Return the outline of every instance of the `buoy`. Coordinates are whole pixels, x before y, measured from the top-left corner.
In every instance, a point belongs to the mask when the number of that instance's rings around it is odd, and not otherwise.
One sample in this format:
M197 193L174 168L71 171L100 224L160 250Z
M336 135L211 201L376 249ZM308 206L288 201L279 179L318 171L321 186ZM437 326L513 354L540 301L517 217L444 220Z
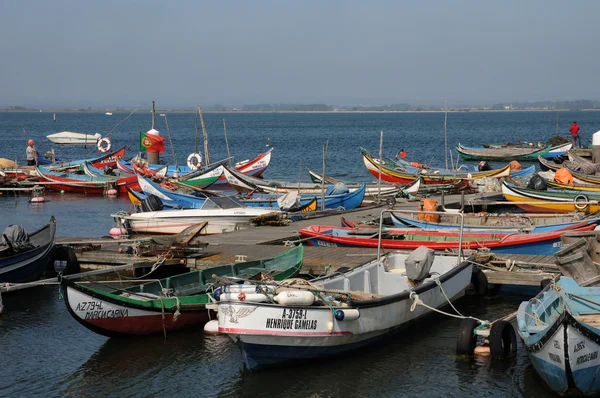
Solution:
M219 334L218 323L218 321L216 320L212 320L208 322L207 322L204 327L204 333L207 334L214 335Z
M60 192L61 195L65 193L64 189L63 191L62 189Z
M41 203L45 202L45 198L40 196L36 197L31 198L30 202L33 203Z
M356 320L360 317L360 313L359 310L355 309L345 309L343 310L339 309L335 311L335 316L336 320L341 321L352 321Z
M474 351L474 355L483 356L489 356L491 355L490 348L489 346L482 346L484 345L475 347Z
M114 227L110 230L109 234L110 236L115 237L119 237L127 232L122 228Z
M308 306L313 304L315 298L312 292L308 291L292 290L286 290L281 292L277 295L272 298L280 304L285 306L290 305L306 305Z
M108 192L106 192L108 196L117 196L118 191L116 189L112 188L108 190L106 191Z
M273 292L274 288L269 286L265 286L248 284L238 284L234 285L228 285L223 287L223 293L239 293L243 292L247 294L258 293L269 292Z

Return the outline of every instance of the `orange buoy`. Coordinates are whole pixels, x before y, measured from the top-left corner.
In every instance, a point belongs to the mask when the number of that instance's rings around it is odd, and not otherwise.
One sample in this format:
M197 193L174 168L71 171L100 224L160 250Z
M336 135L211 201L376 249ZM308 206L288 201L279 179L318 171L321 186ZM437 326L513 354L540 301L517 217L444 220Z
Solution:
M486 345L482 345L480 346L476 346L474 350L474 355L481 356L491 356L490 347Z

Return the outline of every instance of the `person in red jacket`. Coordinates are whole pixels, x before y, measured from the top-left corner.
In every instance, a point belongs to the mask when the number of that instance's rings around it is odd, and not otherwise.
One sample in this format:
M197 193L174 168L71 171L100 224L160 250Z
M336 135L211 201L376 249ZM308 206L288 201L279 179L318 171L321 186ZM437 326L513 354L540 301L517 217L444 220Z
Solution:
M578 135L580 129L576 122L577 121L574 121L569 130L571 133L571 138L572 144L574 148L577 147L575 142L578 142L580 147L581 147L581 143L580 139L579 134Z

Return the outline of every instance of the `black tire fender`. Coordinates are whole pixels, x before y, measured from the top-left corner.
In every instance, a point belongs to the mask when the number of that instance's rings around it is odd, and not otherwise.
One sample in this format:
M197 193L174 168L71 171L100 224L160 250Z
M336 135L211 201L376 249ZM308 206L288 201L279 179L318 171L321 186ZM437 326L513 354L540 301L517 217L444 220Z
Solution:
M468 318L464 318L461 322L457 339L456 350L456 355L463 356L472 356L477 343L477 335L474 333L479 324L479 322L474 319Z
M506 358L513 354L517 351L517 340L515 331L511 323L503 320L498 320L492 324L489 337L488 338L491 356L495 358Z
M472 273L471 279L471 283L473 288L474 295L485 295L488 291L488 281L487 277L483 271L476 267L474 267Z

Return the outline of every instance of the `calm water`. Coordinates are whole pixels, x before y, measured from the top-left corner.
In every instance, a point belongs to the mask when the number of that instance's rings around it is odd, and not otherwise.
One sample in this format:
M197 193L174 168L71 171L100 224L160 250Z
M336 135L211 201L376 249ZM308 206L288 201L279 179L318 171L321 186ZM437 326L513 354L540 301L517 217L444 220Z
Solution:
M0 396L294 396L327 397L350 396L546 396L550 394L536 375L523 349L513 361L461 361L453 357L458 320L433 316L396 336L386 344L366 349L344 358L254 373L244 372L238 348L225 336L203 336L202 332L170 334L165 342L162 336L127 340L109 339L88 331L70 317L54 286L4 295L5 313L0 319ZM327 173L351 180L372 180L361 162L359 146L378 153L380 129L384 130L384 155L391 156L404 147L411 159L440 166L444 164L443 114L207 114L206 118L213 161L227 156L222 130L222 118L227 118L230 151L235 160L250 159L271 145L275 148L271 165L265 174L265 178L308 181L305 167L321 169L323 140L329 140ZM29 229L40 226L52 215L57 217L59 236L103 236L112 227L109 213L130 207L128 200L55 194L48 196L49 202L37 206L29 204L26 197L19 198L0 196L0 224L19 223ZM555 113L451 113L448 119L448 146L452 149L459 140L466 145L521 140L544 141L555 133ZM24 159L25 141L22 125L42 153L52 148L44 136L57 131L104 132L127 115L118 113L111 117L99 114L57 113L57 123L52 123L52 113L0 113L0 157ZM484 299L466 298L459 302L459 309L465 313L489 319L514 311L520 302L535 294L535 290L506 289ZM194 114L173 114L168 116L177 159L184 160L194 147ZM114 146L133 145L132 152L137 150L138 131L150 129L150 114L135 114L111 134ZM581 125L584 142L600 125L600 112L560 112L560 131L564 136L573 119ZM56 147L58 158L73 159L96 155L94 148ZM158 118L158 129L165 135L164 118ZM166 161L172 162L171 148L167 147Z

